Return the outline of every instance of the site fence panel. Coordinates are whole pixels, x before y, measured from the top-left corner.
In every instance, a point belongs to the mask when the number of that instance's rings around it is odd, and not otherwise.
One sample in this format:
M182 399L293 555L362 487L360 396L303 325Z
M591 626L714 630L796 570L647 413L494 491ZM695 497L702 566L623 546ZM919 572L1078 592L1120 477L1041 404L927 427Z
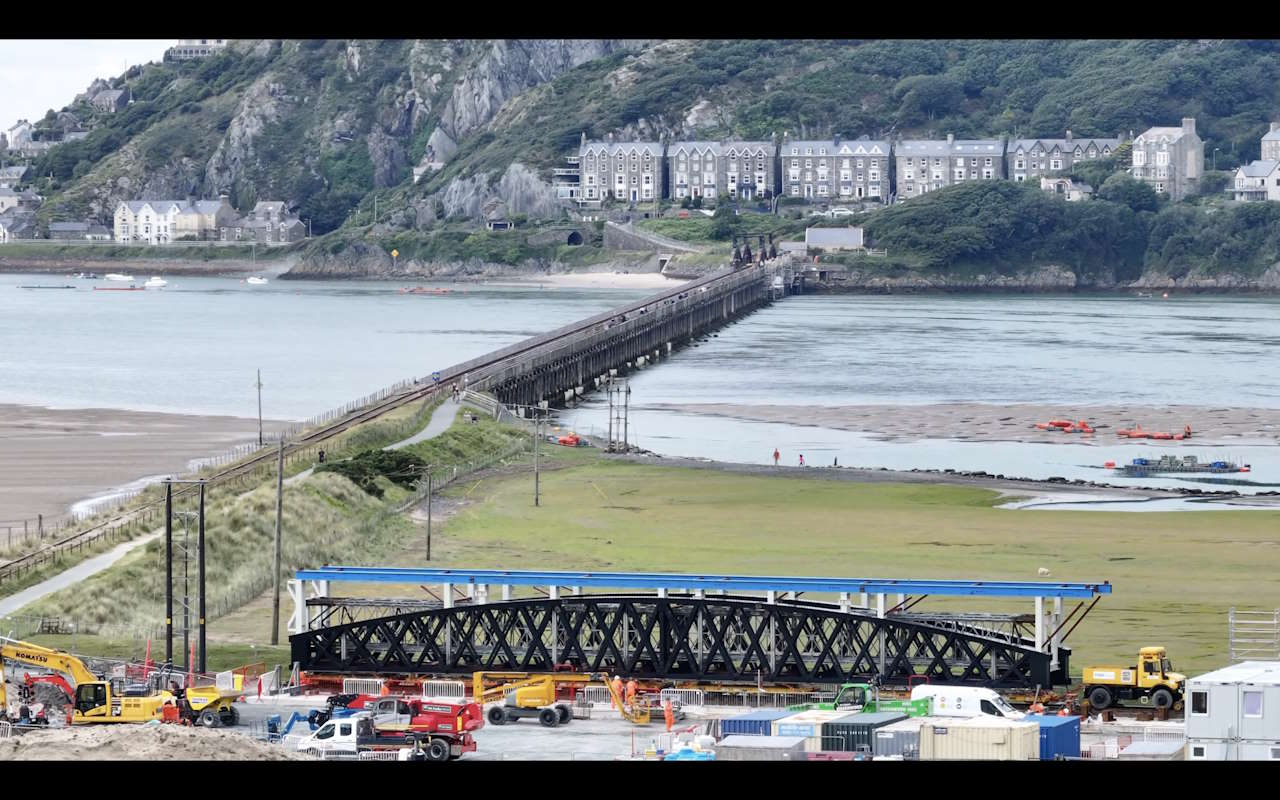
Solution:
M428 680L423 682L422 691L423 699L436 698L466 698L466 684L462 681L436 680Z
M609 705L612 701L609 689L603 686L593 686L589 685L582 688L580 694L586 701L596 705Z
M1181 730L1166 730L1152 729L1148 728L1143 731L1143 741L1185 741L1185 731Z
M704 699L704 691L693 689L662 689L660 692L660 700L664 702L670 700L678 704L683 707L701 707L705 705Z
M12 735L12 725L8 722L0 722L0 740L10 739Z
M379 695L384 684L383 680L379 679L353 678L347 678L343 680L343 694L364 694Z
M358 761L397 761L399 756L399 751L393 750L387 751L366 751L358 754Z

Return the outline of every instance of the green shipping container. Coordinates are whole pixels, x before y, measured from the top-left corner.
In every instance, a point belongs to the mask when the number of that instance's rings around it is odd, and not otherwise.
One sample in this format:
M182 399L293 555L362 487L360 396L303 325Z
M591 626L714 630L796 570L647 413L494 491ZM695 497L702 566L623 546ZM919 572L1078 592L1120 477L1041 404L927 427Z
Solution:
M873 753L874 737L876 729L907 718L906 714L899 712L875 712L854 714L825 723L822 728L823 750Z

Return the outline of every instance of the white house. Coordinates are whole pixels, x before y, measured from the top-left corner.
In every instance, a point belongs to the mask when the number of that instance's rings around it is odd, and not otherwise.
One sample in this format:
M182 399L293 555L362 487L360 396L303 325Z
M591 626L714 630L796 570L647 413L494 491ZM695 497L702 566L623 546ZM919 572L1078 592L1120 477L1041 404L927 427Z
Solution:
M170 200L148 201L123 201L117 208L114 221L115 240L119 242L144 242L150 244L162 244L180 240L216 238L220 228L233 222L236 217L235 210L230 206L227 196L223 195L216 201L188 201Z
M1256 160L1238 168L1233 183L1226 191L1232 193L1235 200L1244 202L1263 201L1269 200L1280 201L1280 161L1272 160Z
M1044 191L1060 195L1070 202L1092 199L1093 188L1086 183L1073 181L1069 178L1062 177L1058 178L1040 177L1040 188Z

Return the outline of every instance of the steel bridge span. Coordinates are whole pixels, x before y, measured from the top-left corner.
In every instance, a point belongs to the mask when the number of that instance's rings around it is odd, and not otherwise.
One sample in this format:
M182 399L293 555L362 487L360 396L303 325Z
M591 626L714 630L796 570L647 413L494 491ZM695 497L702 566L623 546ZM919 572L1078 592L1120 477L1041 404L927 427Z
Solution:
M1041 624L1028 637L1001 615L905 612L885 608L883 588L974 596L1033 596L1038 610L1051 597L1059 610L1062 597L1098 599L1112 589L1109 584L1071 584L701 576L625 573L525 573L478 571L329 568L301 572L290 588L296 604L291 630L292 660L305 672L347 675L466 674L481 670L536 672L565 668L611 672L643 679L824 684L876 678L887 685L902 685L919 676L934 682L1010 688L1049 687L1068 683L1070 649L1061 644L1062 613L1046 615L1059 625L1048 638ZM362 599L327 597L327 580L401 582L503 580L503 600L490 601L486 583L466 597L453 599L451 587L438 599ZM582 585L568 584L570 594L562 594L559 581L567 579L591 586L663 582L657 593L581 593ZM544 596L512 598L511 587L553 580ZM853 606L848 588L873 590L877 607ZM799 598L806 591L831 593L835 589L839 603ZM307 580L323 591L303 600L302 587ZM764 597L748 594L766 585Z

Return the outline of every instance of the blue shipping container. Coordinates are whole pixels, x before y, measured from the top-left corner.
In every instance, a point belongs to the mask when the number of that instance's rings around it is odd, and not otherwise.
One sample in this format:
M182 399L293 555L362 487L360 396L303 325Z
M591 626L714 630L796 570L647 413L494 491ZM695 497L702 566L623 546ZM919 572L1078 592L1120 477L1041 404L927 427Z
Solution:
M1036 721L1040 726L1040 760L1053 760L1059 756L1070 758L1080 758L1080 718L1076 716L1065 716L1030 714L1025 718L1029 721Z
M737 735L756 735L769 736L772 731L772 722L785 717L794 715L796 712L785 709L761 709L720 721L722 736Z

